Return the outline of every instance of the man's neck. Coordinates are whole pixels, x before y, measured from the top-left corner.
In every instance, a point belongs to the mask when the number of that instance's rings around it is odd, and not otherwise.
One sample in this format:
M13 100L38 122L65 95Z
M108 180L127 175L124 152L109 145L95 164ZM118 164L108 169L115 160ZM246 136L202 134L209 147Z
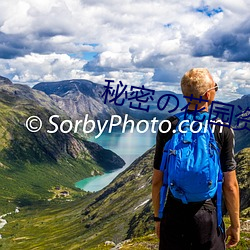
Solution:
M203 108L205 108L202 110L208 112L208 103L202 104L204 103L198 103L197 105L198 105L196 109L196 105L197 104L190 103L188 107L189 110L199 110Z

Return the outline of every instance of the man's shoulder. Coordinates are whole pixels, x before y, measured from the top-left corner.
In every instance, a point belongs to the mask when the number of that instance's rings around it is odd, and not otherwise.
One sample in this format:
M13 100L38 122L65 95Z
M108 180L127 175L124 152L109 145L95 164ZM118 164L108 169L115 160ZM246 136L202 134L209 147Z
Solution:
M175 128L177 125L179 120L177 116L173 115L168 117L167 117L163 120L162 121L161 127L163 131L169 130L168 129L170 125L169 122L171 123L171 130Z
M225 136L230 137L230 136L234 137L234 133L233 129L231 125L225 122L224 122L220 119L216 119L216 121L211 124L212 128L214 126L215 128L214 129L215 133L217 133L223 136Z
M169 116L164 119L163 122L166 121L170 121L172 123L178 123L179 119L177 116L173 115L171 116Z

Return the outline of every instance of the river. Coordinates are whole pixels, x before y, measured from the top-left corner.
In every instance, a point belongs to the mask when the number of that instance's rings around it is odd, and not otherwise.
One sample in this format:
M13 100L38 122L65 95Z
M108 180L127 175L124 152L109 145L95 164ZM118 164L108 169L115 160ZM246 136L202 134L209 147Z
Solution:
M124 167L120 169L114 171L110 173L106 173L100 176L96 176L84 179L76 183L76 187L80 188L83 190L92 192L100 190L109 184L116 176L127 168L132 162L155 144L155 140L156 134L148 130L147 132L142 134L135 131L132 134L128 131L122 134L121 132L117 131L118 132L113 131L111 134L107 133L102 135L96 139L93 137L88 140L97 143L103 147L111 150L117 154L122 158L123 158L126 163Z

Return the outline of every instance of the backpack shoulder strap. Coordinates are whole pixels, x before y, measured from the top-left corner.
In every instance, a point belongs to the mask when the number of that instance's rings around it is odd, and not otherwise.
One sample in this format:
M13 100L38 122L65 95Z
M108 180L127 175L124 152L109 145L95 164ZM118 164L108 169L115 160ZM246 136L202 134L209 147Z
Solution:
M185 112L181 112L174 115L174 116L178 118L180 122L182 120L183 120L185 116Z

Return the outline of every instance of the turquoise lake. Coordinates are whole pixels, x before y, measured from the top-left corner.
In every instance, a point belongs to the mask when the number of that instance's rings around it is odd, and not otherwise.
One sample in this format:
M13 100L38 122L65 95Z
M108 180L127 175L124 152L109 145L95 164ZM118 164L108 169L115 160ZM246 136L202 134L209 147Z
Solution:
M131 163L154 145L155 143L156 134L149 130L145 133L139 133L135 130L132 134L128 131L122 134L120 131L110 133L106 133L102 135L96 139L93 137L88 140L97 143L103 147L111 150L120 156L126 163L124 167L120 169L114 171L110 173L106 173L100 176L96 176L84 179L77 182L75 186L84 190L92 192L100 190L109 184L117 175L125 170Z

